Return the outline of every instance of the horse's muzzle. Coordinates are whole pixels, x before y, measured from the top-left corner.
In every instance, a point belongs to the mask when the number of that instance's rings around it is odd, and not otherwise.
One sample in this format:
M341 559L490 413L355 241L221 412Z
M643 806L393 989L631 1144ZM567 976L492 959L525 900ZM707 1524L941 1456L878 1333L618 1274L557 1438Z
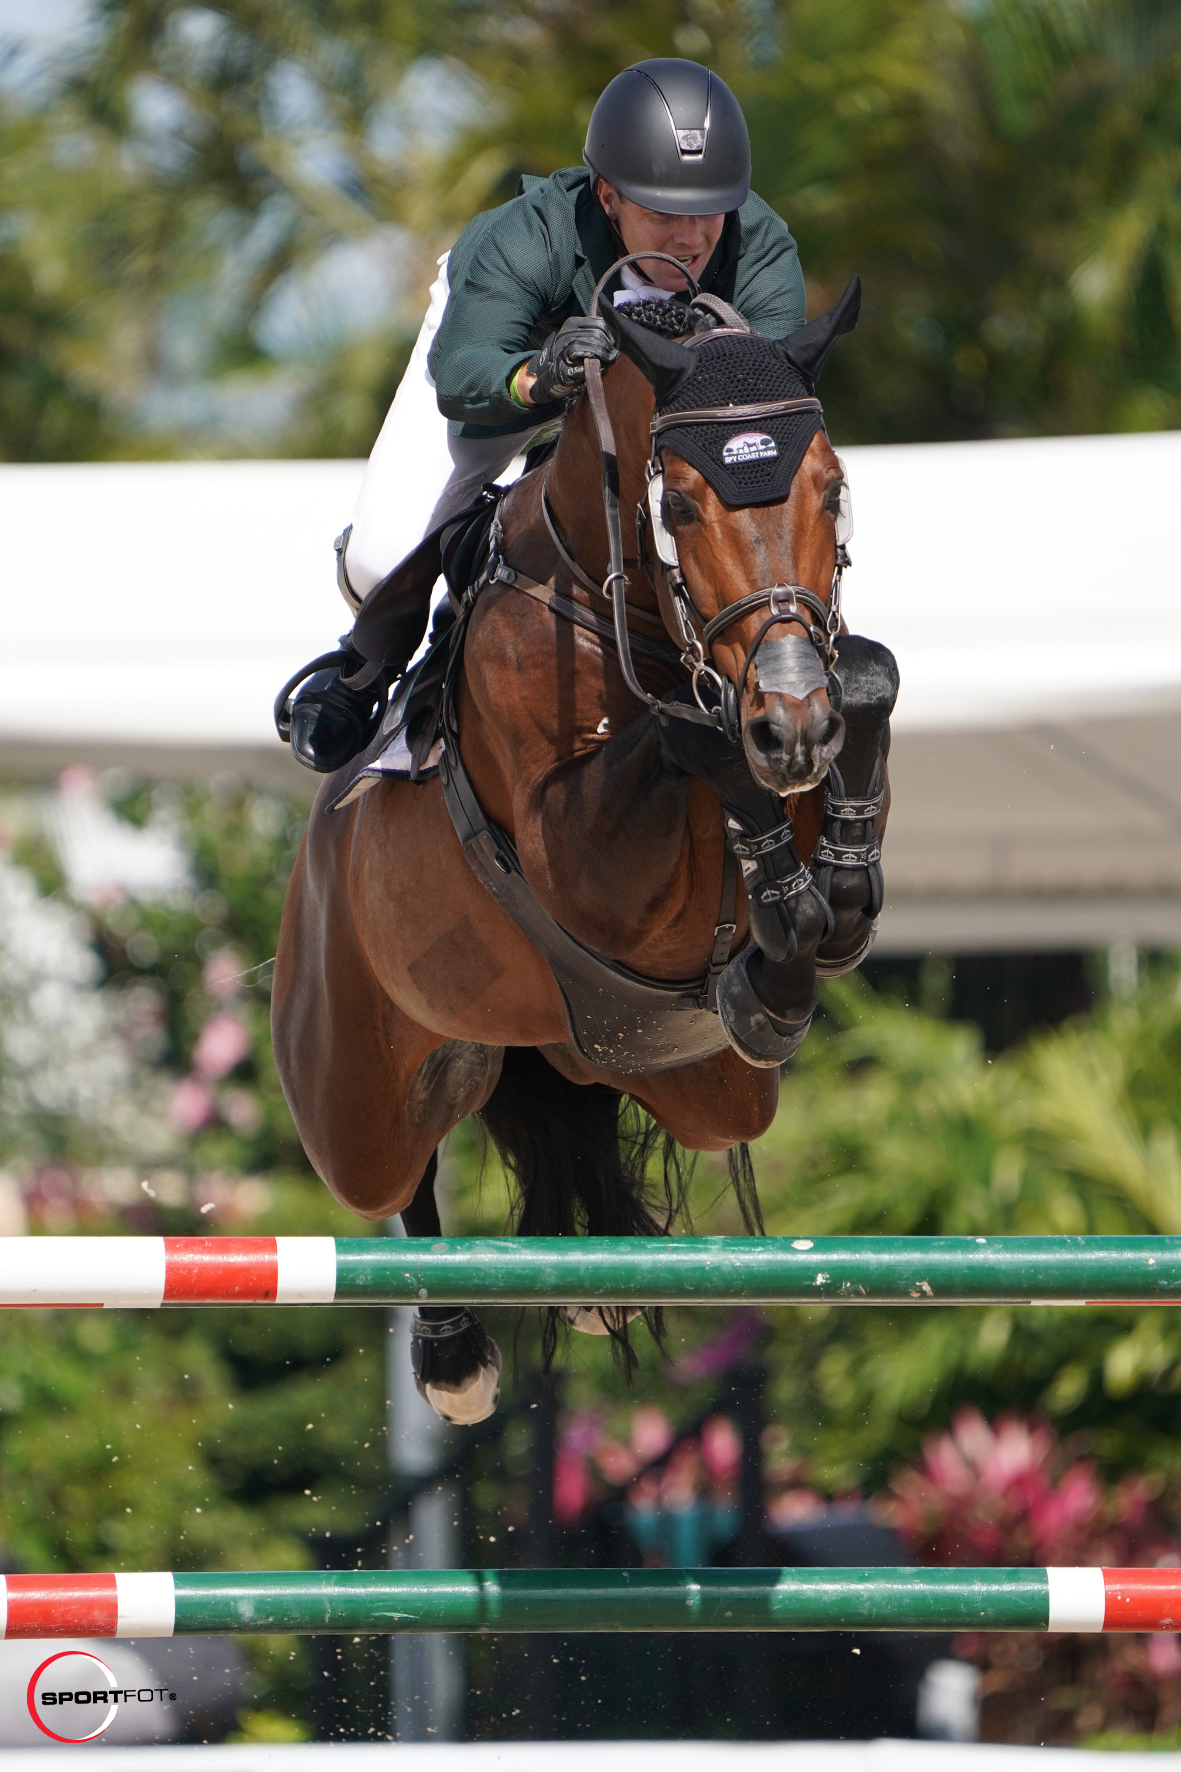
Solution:
M846 729L842 717L831 709L826 693L819 691L801 700L782 694L763 695L761 708L743 722L743 743L750 769L760 785L780 795L807 790L822 781L832 760L840 753Z

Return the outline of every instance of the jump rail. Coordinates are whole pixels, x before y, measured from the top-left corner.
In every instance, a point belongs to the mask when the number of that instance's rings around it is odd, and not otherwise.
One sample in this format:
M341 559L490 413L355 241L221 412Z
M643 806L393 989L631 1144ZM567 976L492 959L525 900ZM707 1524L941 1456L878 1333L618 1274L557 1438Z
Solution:
M489 1570L102 1574L62 1576L14 1575L0 1580L0 1621L8 1638L135 1637L207 1634L349 1634L657 1631L972 1631L1155 1632L1181 1629L1181 1569L880 1568L652 1570Z
M1181 1304L1181 1236L1045 1237L660 1238L402 1239L389 1238L67 1237L0 1238L0 1306L154 1307L225 1304L356 1305L474 1304L537 1305L568 1303L735 1305L839 1304L879 1306Z

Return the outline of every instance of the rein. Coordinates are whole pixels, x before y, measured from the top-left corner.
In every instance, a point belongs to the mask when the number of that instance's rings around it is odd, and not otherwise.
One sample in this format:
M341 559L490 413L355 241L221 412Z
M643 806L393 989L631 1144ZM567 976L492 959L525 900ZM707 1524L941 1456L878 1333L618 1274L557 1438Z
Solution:
M834 671L841 620L840 602L841 578L849 559L843 544L839 545L828 605L803 585L775 584L747 593L706 622L699 612L681 570L676 542L662 520L663 472L659 464L661 432L689 424L742 422L801 412L824 412L820 401L813 396L699 409L652 417L647 499L637 505L637 565L649 569L645 541L646 515L650 513L659 562L667 574L681 662L690 673L696 705L666 701L645 690L634 670L626 597L629 584L624 568L617 447L602 382L602 366L595 357L584 359L585 386L600 453L602 495L609 550L609 572L601 587L573 559L559 537L543 490L542 507L546 524L559 555L581 584L606 596L611 603L622 674L628 687L658 718L675 717L719 728L733 743L741 737L740 702L751 666L769 631L777 625L800 625L826 680ZM713 665L713 642L720 634L762 608L770 612L746 652L738 684ZM640 260L665 259L684 273L697 301L701 295L695 281L671 255L650 252L629 255L615 263L597 285L587 312L595 315L605 282L624 265ZM702 683L711 685L716 706L703 700Z

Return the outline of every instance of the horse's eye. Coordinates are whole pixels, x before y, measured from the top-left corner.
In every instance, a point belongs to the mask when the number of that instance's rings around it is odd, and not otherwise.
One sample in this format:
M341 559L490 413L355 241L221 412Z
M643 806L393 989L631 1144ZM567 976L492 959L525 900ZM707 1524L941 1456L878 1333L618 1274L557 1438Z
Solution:
M695 507L690 499L677 489L670 489L662 500L664 517L667 526L682 525L692 521L696 515Z

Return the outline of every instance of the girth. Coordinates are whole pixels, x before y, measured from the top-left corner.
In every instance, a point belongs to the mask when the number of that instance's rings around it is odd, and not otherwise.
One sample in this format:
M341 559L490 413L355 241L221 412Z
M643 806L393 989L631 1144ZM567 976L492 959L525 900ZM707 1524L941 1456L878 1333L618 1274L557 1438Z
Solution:
M670 1069L708 1057L726 1048L727 1039L716 1011L717 982L730 960L736 924L738 865L726 846L721 903L708 970L703 976L682 982L646 978L586 947L549 915L529 885L512 840L486 815L463 761L455 709L455 687L471 602L466 602L457 627L443 697L442 722L445 741L439 769L445 803L468 863L477 877L545 959L561 992L572 1043L591 1064L626 1074Z

